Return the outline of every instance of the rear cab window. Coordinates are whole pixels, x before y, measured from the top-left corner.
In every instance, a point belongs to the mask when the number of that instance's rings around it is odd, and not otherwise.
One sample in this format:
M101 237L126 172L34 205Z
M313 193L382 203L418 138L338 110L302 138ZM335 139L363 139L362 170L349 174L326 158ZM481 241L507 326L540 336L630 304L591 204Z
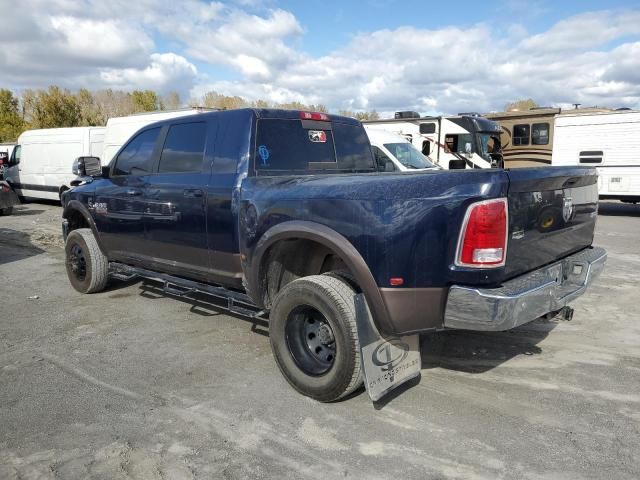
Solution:
M374 160L369 142L363 127L358 124L350 124L337 121L324 121L297 119L266 118L258 119L254 160L257 175L300 174L310 174L323 172L375 172Z

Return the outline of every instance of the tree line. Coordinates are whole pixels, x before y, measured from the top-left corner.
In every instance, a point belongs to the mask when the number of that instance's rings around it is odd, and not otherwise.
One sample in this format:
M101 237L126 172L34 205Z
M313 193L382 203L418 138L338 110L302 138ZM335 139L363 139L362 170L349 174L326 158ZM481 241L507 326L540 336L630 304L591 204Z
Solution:
M0 89L0 143L16 141L19 135L26 130L32 129L86 126L104 126L109 118L160 110L174 110L185 106L224 109L230 109L246 107L265 108L280 108L324 112L328 111L324 104L305 104L300 102L274 103L263 100L250 101L240 96L229 96L210 91L201 97L184 102L176 91L161 95L152 90L140 90L128 91L107 89L92 91L84 88L74 92L54 85L44 89L26 89L19 96L9 89ZM378 119L379 115L375 110L355 112L348 110L339 110L338 114L348 116L362 120Z

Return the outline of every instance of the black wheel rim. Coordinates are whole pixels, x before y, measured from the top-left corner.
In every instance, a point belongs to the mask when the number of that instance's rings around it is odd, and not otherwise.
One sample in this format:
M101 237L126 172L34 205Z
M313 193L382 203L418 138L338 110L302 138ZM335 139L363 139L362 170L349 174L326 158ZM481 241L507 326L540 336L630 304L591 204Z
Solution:
M285 327L285 332L288 349L297 366L307 374L313 376L319 376L328 372L332 367L335 361L336 351L335 337L331 326L323 314L311 306L300 306L293 310L288 316Z
M82 248L79 244L74 244L71 248L68 260L69 265L72 273L77 280L82 281L86 278L86 260L84 252Z

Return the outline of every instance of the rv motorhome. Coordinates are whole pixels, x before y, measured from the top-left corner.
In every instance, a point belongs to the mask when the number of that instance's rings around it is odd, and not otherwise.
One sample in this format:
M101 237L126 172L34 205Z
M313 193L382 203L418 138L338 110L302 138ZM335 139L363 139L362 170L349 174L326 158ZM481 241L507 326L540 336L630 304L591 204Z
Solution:
M502 128L501 145L505 168L547 166L552 163L552 154L554 138L554 118L565 111L559 108L543 107L535 107L527 110L490 113L483 116L499 123ZM567 110L571 113L580 112L587 113L591 112L610 111L610 109L592 108L583 108L576 110Z
M623 110L595 113L562 114L555 118L555 139L553 145L552 165L581 165L597 167L599 174L598 184L600 197L604 199L616 199L625 202L640 203L640 111Z
M30 130L23 132L18 139L18 143L13 150L4 176L6 180L20 196L46 199L59 200L62 192L70 188L75 176L71 172L74 161L81 156L101 156L105 127L74 127L72 128L61 128Z
M476 114L462 114L457 116L443 117L421 117L415 112L397 112L394 119L363 121L366 130L384 130L401 135L408 139L415 147L444 169L461 168L502 168L502 159L500 143L500 126L495 122L481 117Z

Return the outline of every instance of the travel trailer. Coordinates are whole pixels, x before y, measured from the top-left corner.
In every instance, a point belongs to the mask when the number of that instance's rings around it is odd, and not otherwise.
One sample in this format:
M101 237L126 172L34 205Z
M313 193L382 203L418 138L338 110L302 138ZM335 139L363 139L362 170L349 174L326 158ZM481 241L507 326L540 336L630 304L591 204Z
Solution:
M103 165L109 164L113 157L124 143L136 132L143 127L152 123L163 120L178 117L197 114L208 111L212 111L212 109L198 107L196 108L188 108L170 111L162 111L146 112L129 116L108 118L104 140L104 147L101 159Z
M501 112L485 114L484 117L498 122L502 128L501 145L505 168L530 167L550 165L552 161L552 154L554 138L554 120L557 115L566 112L558 108L535 107L528 110ZM610 109L593 108L584 108L576 110L572 109L567 111L571 113L578 111L584 113L610 111Z
M552 164L556 166L577 165L597 166L599 174L598 184L600 197L604 199L613 199L635 203L640 202L640 111L623 110L594 113L561 114L555 118L555 139L553 143Z
M394 119L375 120L362 122L367 130L383 130L401 135L411 142L415 147L441 167L446 169L461 168L502 168L502 160L500 144L500 127L496 122L483 118L476 114L462 114L457 116L443 117L421 117L415 112L397 112Z
M71 172L74 161L81 156L100 156L102 152L105 127L74 127L72 128L62 128L29 130L21 134L17 144L13 150L9 159L8 167L5 171L5 179L14 189L18 195L25 197L59 200L61 193L71 187L71 182L75 177Z
M365 130L371 144L378 170L386 172L413 172L439 168L430 159L424 155L410 142L403 136L382 130L371 129L365 125Z

